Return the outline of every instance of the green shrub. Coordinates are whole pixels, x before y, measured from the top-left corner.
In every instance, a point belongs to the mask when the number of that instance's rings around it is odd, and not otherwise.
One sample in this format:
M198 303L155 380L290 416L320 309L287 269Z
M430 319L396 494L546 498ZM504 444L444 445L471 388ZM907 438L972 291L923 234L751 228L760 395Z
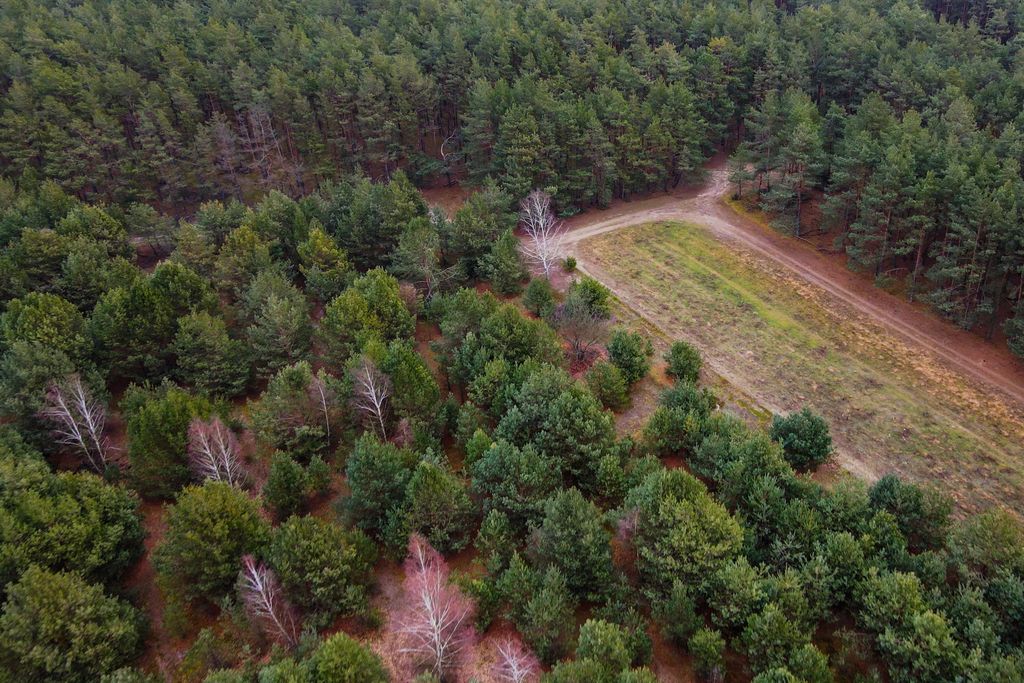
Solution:
M123 601L105 595L101 586L87 583L75 573L54 573L32 566L17 581L8 587L8 596L0 618L0 668L12 675L11 680L90 683L126 664L136 653L141 643L140 632L141 617L137 610Z
M593 365L586 375L586 382L591 391L604 407L614 410L620 410L628 406L629 402L628 386L619 367L609 361L599 361Z
M372 567L376 559L376 551L371 541L359 531L350 531L320 518L306 516L289 518L275 532L267 552L268 560L274 569L291 599L301 608L316 613L318 623L327 623L337 615L355 613L365 608L367 588L372 578Z
M650 367L650 359L653 354L653 347L649 339L638 333L619 328L613 331L607 346L609 358L620 370L626 383L631 386L648 374Z
M681 381L686 381L694 383L698 381L703 361L699 352L695 347L684 341L675 341L663 357L667 365L666 374Z
M188 598L202 597L215 600L227 595L233 589L243 555L259 552L265 545L269 535L269 525L261 516L256 502L243 492L223 482L209 481L201 486L190 486L183 490L167 514L167 529L162 541L154 553L154 563L159 573Z
M833 452L832 441L827 422L820 416L813 413L806 407L787 416L774 416L770 430L771 438L781 444L787 461L798 471L804 471L814 469L828 461Z
M723 656L725 648L725 641L720 632L705 627L697 631L689 640L688 648L694 660L694 666L698 674L706 680L716 680L724 673L724 663Z
M528 284L522 298L523 305L529 311L535 315L544 318L551 314L555 306L555 294L550 282L547 278L534 278Z
M122 402L122 408L127 418L128 453L131 464L130 477L135 488L145 497L169 498L191 479L187 463L188 428L194 418L208 418L213 411L213 405L206 398L193 396L187 392L172 385L165 385L156 390L147 390L131 386Z

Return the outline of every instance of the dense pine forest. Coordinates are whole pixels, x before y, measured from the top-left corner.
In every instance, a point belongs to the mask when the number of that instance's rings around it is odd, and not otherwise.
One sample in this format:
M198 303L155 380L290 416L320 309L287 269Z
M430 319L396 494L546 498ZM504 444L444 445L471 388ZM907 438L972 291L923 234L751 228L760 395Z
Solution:
M685 342L663 343L624 323L613 293L544 241L562 217L700 180L706 160L726 149L735 197L794 235L827 234L853 267L982 335L1004 334L1013 352L1024 356L1024 62L1021 2L558 0L287 1L8 0L0 15L0 682L363 683L367 682L634 683L665 681L1016 683L1024 680L1024 524L1003 508L967 516L930 483L836 475L830 425L809 409L763 419L716 396L698 350ZM459 184L473 190L458 208L430 207L421 190ZM658 393L637 430L620 427L649 391Z

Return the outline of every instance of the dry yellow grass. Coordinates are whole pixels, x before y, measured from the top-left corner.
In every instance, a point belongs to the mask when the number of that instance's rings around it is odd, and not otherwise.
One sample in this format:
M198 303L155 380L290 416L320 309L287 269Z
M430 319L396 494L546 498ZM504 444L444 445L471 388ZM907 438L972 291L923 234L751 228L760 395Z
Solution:
M1024 415L927 355L910 349L901 340L825 292L758 256L723 245L699 228L679 223L659 223L620 230L585 240L576 247L583 267L614 290L625 306L657 328L665 338L684 338L699 346L715 374L734 387L734 396L749 396L761 406L776 413L807 405L829 418L843 466L859 476L873 478L892 472L920 481L935 481L952 494L962 509L973 510L997 502L1024 511Z

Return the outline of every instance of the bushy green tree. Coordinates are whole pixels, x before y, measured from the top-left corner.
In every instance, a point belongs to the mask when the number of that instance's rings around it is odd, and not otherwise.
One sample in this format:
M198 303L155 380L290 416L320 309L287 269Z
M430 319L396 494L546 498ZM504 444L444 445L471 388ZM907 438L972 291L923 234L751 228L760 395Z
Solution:
M313 224L310 229L307 239L298 245L298 255L301 263L300 270L306 282L306 289L322 302L331 301L344 290L353 274L345 253L334 240L319 224Z
M742 530L738 522L718 503L712 499L703 484L681 470L659 470L648 475L640 485L630 491L625 502L626 509L636 511L636 532L634 539L641 578L649 589L661 593L668 591L675 579L698 584L736 556L742 541Z
M245 493L223 482L208 481L201 486L189 486L182 491L174 505L168 509L166 533L154 553L154 563L160 575L177 591L189 598L204 598L215 600L224 596L231 590L240 569L242 555L258 553L266 544L269 537L269 525L260 514L258 504Z
M82 473L51 473L45 462L36 454L15 455L13 451L0 447L0 586L16 581L33 564L54 571L76 571L90 581L109 581L118 577L141 554L143 533L140 521L138 500L130 491L107 484L94 475Z
M806 407L787 416L774 416L771 425L771 437L782 444L786 460L798 471L813 469L828 461L833 451L832 442L827 422L820 416L813 413Z
M310 657L306 668L310 673L312 681L330 681L334 683L387 683L389 677L378 655L367 647L362 645L344 633L337 633L328 638Z
M570 285L567 294L567 300L576 299L590 312L599 319L607 319L611 317L611 293L609 289L596 280L590 277L583 277Z
M286 453L278 451L273 454L267 480L262 491L265 504L273 511L279 519L284 519L301 511L309 491L309 478L304 468Z
M523 294L522 301L525 308L538 317L545 318L551 314L555 306L555 294L550 282L547 278L532 278Z
M632 657L626 645L625 633L620 625L597 619L589 619L581 627L579 633L576 654L578 660L592 660L599 664L603 674L598 680L615 681L621 672L629 668Z
M564 371L548 367L532 372L523 382L513 398L512 404L496 428L495 437L520 446L532 445L553 461L567 478L587 490L595 485L597 468L601 458L615 452L616 446L613 420L584 386L572 380Z
M180 381L198 391L213 395L232 397L243 393L248 383L250 372L250 359L247 347L243 342L229 338L224 320L201 311L178 319L178 330L172 345L172 352L176 359L175 375Z
M599 361L593 365L586 375L586 382L591 391L604 407L614 410L621 410L629 404L628 386L619 367L613 363L605 361Z
M440 388L427 363L408 342L396 340L390 343L380 364L380 369L388 375L391 381L393 397L391 403L396 415L423 421L431 421L436 417L441 398Z
M108 290L97 303L87 326L95 348L95 357L101 366L108 369L113 377L137 380L156 379L164 374L170 355L170 346L178 329L177 322L179 318L192 312L211 311L216 307L216 299L207 281L180 263L162 262L149 277Z
M141 643L141 616L130 604L104 594L100 586L88 583L75 573L52 572L33 566L7 588L7 599L0 614L0 661L10 675L25 680L88 683L125 664L135 656Z
M471 489L482 501L485 514L494 511L503 513L515 529L523 530L541 518L544 500L559 488L561 479L555 466L532 445L520 448L500 439L492 443L471 466L472 480Z
M194 396L172 385L164 385L154 390L136 387L130 388L121 404L127 423L128 453L131 465L130 478L136 489L145 497L168 498L189 481L191 477L187 464L188 428L194 418L209 418L214 408L208 399Z
M332 376L322 369L315 373L308 362L300 361L277 372L268 384L266 390L249 408L254 432L259 440L277 449L287 452L301 462L306 463L314 456L326 454L339 439L347 426L345 406L348 400L349 390L347 383Z
M474 507L463 483L447 468L425 459L420 462L410 477L406 493L405 513L409 530L422 533L436 549L444 553L460 550L468 543L474 515ZM407 534L402 534L402 542L406 539Z
M619 328L613 331L607 345L607 349L610 361L619 368L627 384L631 386L647 375L650 369L650 359L653 354L653 347L649 339L638 332L632 332Z
M496 240L485 257L481 260L480 267L483 276L490 281L495 291L501 294L508 295L518 294L522 289L522 281L528 276L519 249L519 243L511 230L507 230Z
M703 361L699 352L694 346L684 341L675 341L663 357L667 365L666 374L679 380L695 383L698 381Z
M355 613L365 608L368 588L376 555L372 542L359 531L348 531L337 525L316 517L290 517L275 530L267 551L268 560L276 572L290 599L303 609L315 613L320 623L328 623L337 615Z
M688 648L694 659L694 666L698 674L706 680L715 680L724 675L724 662L723 658L725 647L725 641L720 632L705 627L695 632L693 636L689 639Z
M414 334L415 321L401 297L397 280L383 269L377 268L356 279L353 284L327 305L318 332L328 360L338 368L343 367L351 356L361 350L368 341L375 339L386 343L398 339L410 339Z
M67 355L71 360L80 361L90 352L90 342L85 329L85 321L81 313L72 303L56 295L32 291L24 297L8 302L7 309L0 317L0 336L4 347L10 347L18 342L46 345Z
M742 640L753 669L759 672L785 666L792 652L810 641L810 636L788 618L776 603L769 603L760 613L752 615L748 618L747 625L742 635Z
M251 282L245 293L245 306L250 323L246 329L246 336L250 345L251 355L259 360L256 371L259 378L269 378L286 366L305 360L309 353L313 337L313 330L308 303L300 290L287 281L275 268L258 274Z
M586 500L577 489L571 488L553 496L544 503L544 516L536 535L536 552L542 566L556 566L566 578L569 589L579 597L594 597L608 588L612 579L611 534L603 525L601 511L591 502Z
M388 442L381 443L374 435L367 433L358 440L346 463L346 477L350 492L343 504L346 513L351 522L371 535L380 539L391 519L403 515L408 484L417 462L415 454Z

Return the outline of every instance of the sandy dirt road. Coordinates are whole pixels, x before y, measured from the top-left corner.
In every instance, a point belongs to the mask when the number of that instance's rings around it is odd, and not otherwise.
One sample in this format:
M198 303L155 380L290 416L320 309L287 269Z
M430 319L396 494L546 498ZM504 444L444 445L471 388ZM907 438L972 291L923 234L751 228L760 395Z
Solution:
M950 369L999 392L1008 401L1024 407L1024 364L1014 358L1005 346L995 344L942 320L927 310L877 288L867 279L849 271L833 257L819 252L808 244L774 232L736 212L723 201L730 188L723 156L709 162L707 181L699 187L682 188L671 193L630 202L618 202L607 210L586 212L567 221L568 230L563 245L569 253L580 242L594 236L640 224L662 221L683 221L703 227L724 242L736 244L780 264L808 283L821 288L900 337L909 347L932 357Z

